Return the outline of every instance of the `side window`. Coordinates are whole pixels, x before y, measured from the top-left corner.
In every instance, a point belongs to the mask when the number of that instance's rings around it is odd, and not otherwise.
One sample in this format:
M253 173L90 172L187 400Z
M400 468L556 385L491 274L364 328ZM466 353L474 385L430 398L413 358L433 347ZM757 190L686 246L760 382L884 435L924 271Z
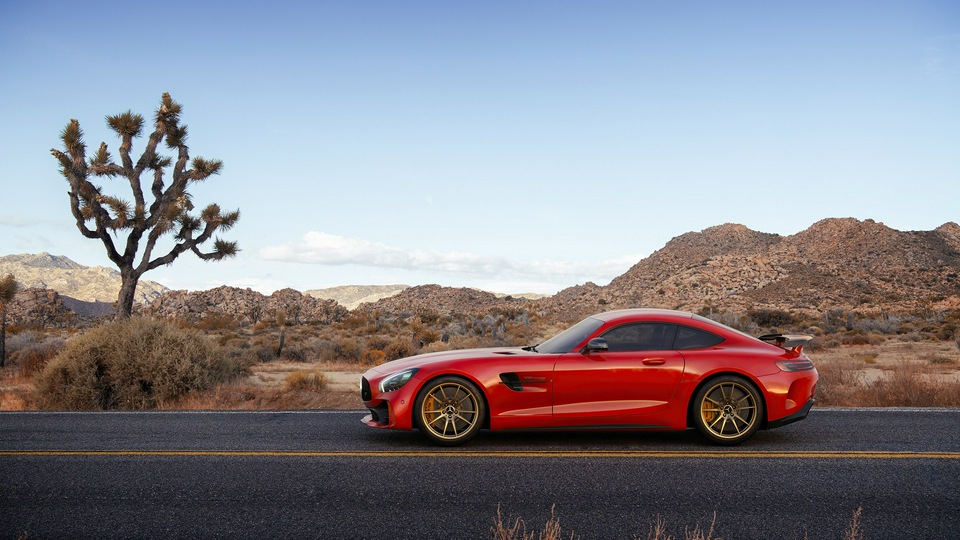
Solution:
M657 323L632 323L622 325L605 332L602 336L608 343L610 352L658 350L671 350L676 330L676 325Z
M685 326L680 326L677 332L675 343L673 348L677 350L683 350L704 348L708 348L716 345L724 341L724 338L702 330Z

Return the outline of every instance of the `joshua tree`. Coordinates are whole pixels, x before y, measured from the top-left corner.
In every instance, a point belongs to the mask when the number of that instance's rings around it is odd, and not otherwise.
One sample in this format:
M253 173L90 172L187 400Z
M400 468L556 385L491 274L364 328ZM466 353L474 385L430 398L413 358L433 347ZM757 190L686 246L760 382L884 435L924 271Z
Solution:
M6 322L6 316L7 306L14 298L18 289L18 285L13 275L9 274L0 281L0 368L4 367L6 360L6 346L5 342Z
M88 161L79 122L72 119L61 133L64 151L51 149L51 154L59 160L61 172L69 182L70 207L80 231L86 238L99 239L105 247L109 258L119 269L122 281L117 303L116 320L130 317L139 278L147 271L171 263L182 253L189 250L204 260L217 260L236 255L238 244L216 238L211 252L200 251L200 246L212 238L216 231L229 229L239 220L239 210L224 214L218 205L210 204L197 215L190 214L194 207L187 189L191 185L221 172L222 161L194 157L191 162L186 142L188 126L179 124L180 106L165 92L155 115L155 125L138 160L134 162L131 153L133 139L139 137L144 126L144 117L129 111L106 118L107 125L120 137L120 165L114 162L105 142ZM90 181L92 177L109 178L120 177L128 182L133 194L133 203L104 193L101 188ZM165 255L153 257L159 242L166 234L172 235L173 245ZM144 172L152 176L152 200L148 205L141 182ZM158 154L160 140L177 153L176 160ZM172 166L169 184L164 181L165 171ZM127 232L126 242L119 246L121 232ZM145 245L141 254L140 245L145 238Z

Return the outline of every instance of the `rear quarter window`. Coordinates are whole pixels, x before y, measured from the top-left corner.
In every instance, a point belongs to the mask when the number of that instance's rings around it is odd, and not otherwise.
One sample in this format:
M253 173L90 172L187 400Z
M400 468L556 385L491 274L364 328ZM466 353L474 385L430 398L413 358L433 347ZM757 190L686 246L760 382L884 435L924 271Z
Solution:
M714 346L724 341L724 338L712 333L691 327L683 326L679 326L674 344L674 350L683 350L707 348Z

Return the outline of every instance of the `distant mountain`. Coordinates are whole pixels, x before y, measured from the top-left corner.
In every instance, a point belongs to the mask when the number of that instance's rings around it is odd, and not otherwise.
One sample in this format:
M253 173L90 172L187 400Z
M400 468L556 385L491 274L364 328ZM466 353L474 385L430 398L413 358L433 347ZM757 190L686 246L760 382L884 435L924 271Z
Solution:
M304 294L315 298L333 300L350 310L354 309L363 303L372 303L384 298L388 298L396 295L409 288L409 285L350 285L304 291Z
M960 309L960 225L950 222L930 231L897 231L873 220L825 219L794 235L786 236L754 231L740 224L726 224L680 235L604 287L589 283L565 289L553 296L537 300L524 299L526 295L503 296L475 289L422 285L352 286L307 291L306 296L287 288L268 297L246 289L223 287L200 292L170 291L152 282L140 282L138 297L146 312L201 318L211 312L253 321L278 314L303 320L334 321L343 318L349 308L397 314L485 314L523 310L569 321L605 310L634 307L659 307L696 311L708 309L743 313L752 309L799 311L815 316L830 310L897 313ZM43 254L0 257L0 274L13 273L24 287L37 288L24 296L24 312L57 318L65 308L81 314L97 314L105 306L94 304L78 305L71 300L114 302L121 282L115 269L84 267L66 258Z
M66 257L52 255L46 252L38 254L7 255L0 257L0 276L12 273L23 288L35 288L55 290L62 296L86 302L97 302L112 303L117 300L121 282L120 272L115 269L103 267L87 267L79 264ZM135 303L147 304L169 289L153 281L141 280L138 285Z
M826 219L795 235L785 236L753 231L742 225L728 224L680 235L603 288L590 283L564 290L542 303L548 311L568 313L575 317L594 312L627 307L661 307L696 311L706 308L735 311L766 309L802 311L815 314L831 309L867 311L906 312L921 309L960 309L960 225L950 222L932 231L898 231L874 220Z
M334 300L351 311L363 304L368 303L372 304L384 299L392 298L405 292L412 288L407 285L352 285L304 291L304 294L317 298ZM496 298L535 300L549 296L535 293L528 293L510 294L490 292ZM435 285L428 285L419 287L417 294L421 294L425 290L435 291L439 286ZM472 291L476 289L440 288L452 291ZM402 298L399 303L403 304Z

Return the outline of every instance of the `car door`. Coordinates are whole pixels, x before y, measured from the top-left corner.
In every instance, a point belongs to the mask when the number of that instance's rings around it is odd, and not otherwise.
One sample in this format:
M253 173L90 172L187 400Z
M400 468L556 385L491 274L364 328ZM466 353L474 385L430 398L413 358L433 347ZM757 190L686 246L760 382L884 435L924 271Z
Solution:
M627 323L608 330L600 336L607 342L608 349L561 354L554 368L554 418L561 424L567 424L579 418L592 418L609 417L608 423L633 423L630 417L658 412L667 407L679 384L684 370L684 357L671 348L676 334L676 325L661 323Z

